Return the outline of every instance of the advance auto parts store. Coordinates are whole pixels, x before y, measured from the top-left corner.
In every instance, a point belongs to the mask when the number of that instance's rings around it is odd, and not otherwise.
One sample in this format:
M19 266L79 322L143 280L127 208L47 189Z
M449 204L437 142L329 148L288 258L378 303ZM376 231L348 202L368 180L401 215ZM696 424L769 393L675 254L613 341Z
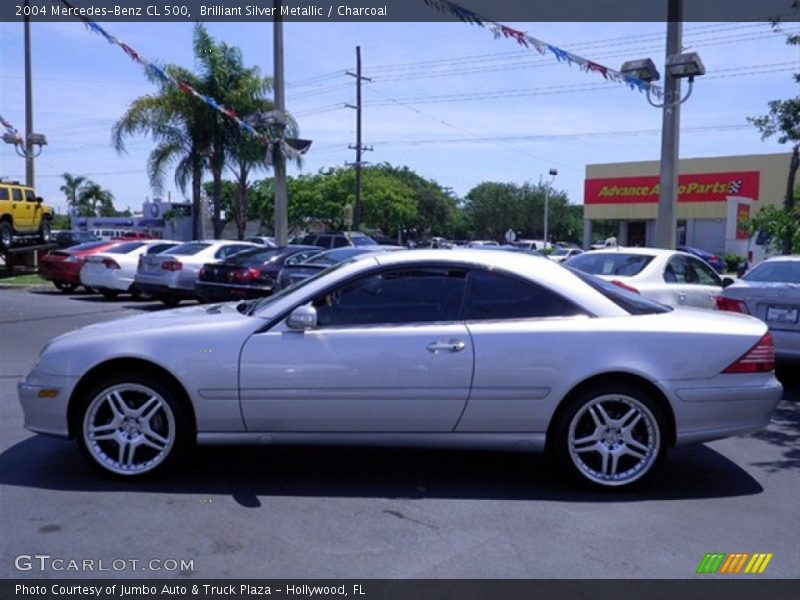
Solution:
M757 213L761 206L772 204L782 205L785 192L791 153L708 158L684 159L679 162L679 193L677 235L676 244L693 246L715 253L729 252L745 256L751 251L756 259L763 258L763 248L757 247L740 224ZM593 241L593 221L608 221L618 223L618 244L629 246L655 246L655 222L659 197L659 161L587 165L584 198L584 247Z

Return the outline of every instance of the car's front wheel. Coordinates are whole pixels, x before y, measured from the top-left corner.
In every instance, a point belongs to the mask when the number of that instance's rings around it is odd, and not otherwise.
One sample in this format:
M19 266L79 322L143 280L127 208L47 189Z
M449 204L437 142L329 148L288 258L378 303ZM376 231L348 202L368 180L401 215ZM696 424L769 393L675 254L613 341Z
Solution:
M78 284L58 281L53 282L57 289L65 293L70 293L74 291L78 286Z
M45 244L49 243L51 240L51 226L49 221L42 221L39 231L39 237L41 242Z
M13 229L11 225L8 221L2 221L0 224L0 248L7 250L11 248L13 244Z
M161 470L178 460L191 443L190 422L175 390L154 378L145 375L133 376L118 375L110 377L92 387L82 400L79 413L80 417L79 446L92 463L107 474L129 478L138 478Z
M561 413L553 431L552 450L560 466L583 483L602 488L620 488L640 482L655 470L665 455L667 442L665 418L658 404L645 392L631 386L601 386L584 392L572 398Z

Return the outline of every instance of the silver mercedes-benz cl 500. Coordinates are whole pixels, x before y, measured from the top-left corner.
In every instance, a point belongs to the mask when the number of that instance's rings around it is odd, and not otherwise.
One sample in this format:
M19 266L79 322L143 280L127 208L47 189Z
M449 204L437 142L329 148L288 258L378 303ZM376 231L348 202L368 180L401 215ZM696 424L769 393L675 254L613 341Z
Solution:
M550 452L561 469L583 482L603 487L630 485L653 473L669 447L746 433L766 426L783 390L774 375L774 346L765 324L751 316L706 310L669 308L584 273L523 254L464 249L406 251L371 254L339 264L263 300L171 310L88 326L50 341L18 390L29 430L74 439L91 462L105 472L128 479L148 475L176 463L194 444L344 444L507 449Z

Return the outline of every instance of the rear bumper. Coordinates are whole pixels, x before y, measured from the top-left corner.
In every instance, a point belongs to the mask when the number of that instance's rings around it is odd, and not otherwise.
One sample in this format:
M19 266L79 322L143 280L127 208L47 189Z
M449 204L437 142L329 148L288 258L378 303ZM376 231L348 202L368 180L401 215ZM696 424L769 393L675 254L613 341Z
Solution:
M763 428L770 422L771 416L783 393L783 388L772 372L755 374L725 374L700 382L694 380L666 382L674 399L672 403L676 424L676 445L708 441L750 432Z
M151 295L156 298L195 299L194 290L187 290L180 288L176 288L161 284L146 283L136 279L136 288L143 293Z
M204 301L213 302L220 302L243 299L259 298L270 295L273 290L273 285L263 286L248 286L198 281L195 286L195 293L198 298Z

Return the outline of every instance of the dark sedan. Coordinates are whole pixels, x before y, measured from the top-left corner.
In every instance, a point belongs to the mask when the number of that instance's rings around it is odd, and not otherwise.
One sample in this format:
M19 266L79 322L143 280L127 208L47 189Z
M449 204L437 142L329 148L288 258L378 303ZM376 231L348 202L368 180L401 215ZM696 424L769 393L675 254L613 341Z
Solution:
M282 249L276 248L256 248L238 253L222 262L205 264L200 271L195 286L195 292L200 302L218 302L267 296L272 293L279 273L289 259L303 261L323 251L320 247L305 245L290 245Z
M292 260L286 263L279 275L276 289L282 289L314 275L322 270L361 254L373 252L381 252L391 250L406 250L401 246L389 246L377 245L343 247L323 252L304 261Z
M711 266L717 273L722 274L726 272L726 264L723 258L710 252L693 247L685 246L677 246L677 250L691 254L703 260Z

